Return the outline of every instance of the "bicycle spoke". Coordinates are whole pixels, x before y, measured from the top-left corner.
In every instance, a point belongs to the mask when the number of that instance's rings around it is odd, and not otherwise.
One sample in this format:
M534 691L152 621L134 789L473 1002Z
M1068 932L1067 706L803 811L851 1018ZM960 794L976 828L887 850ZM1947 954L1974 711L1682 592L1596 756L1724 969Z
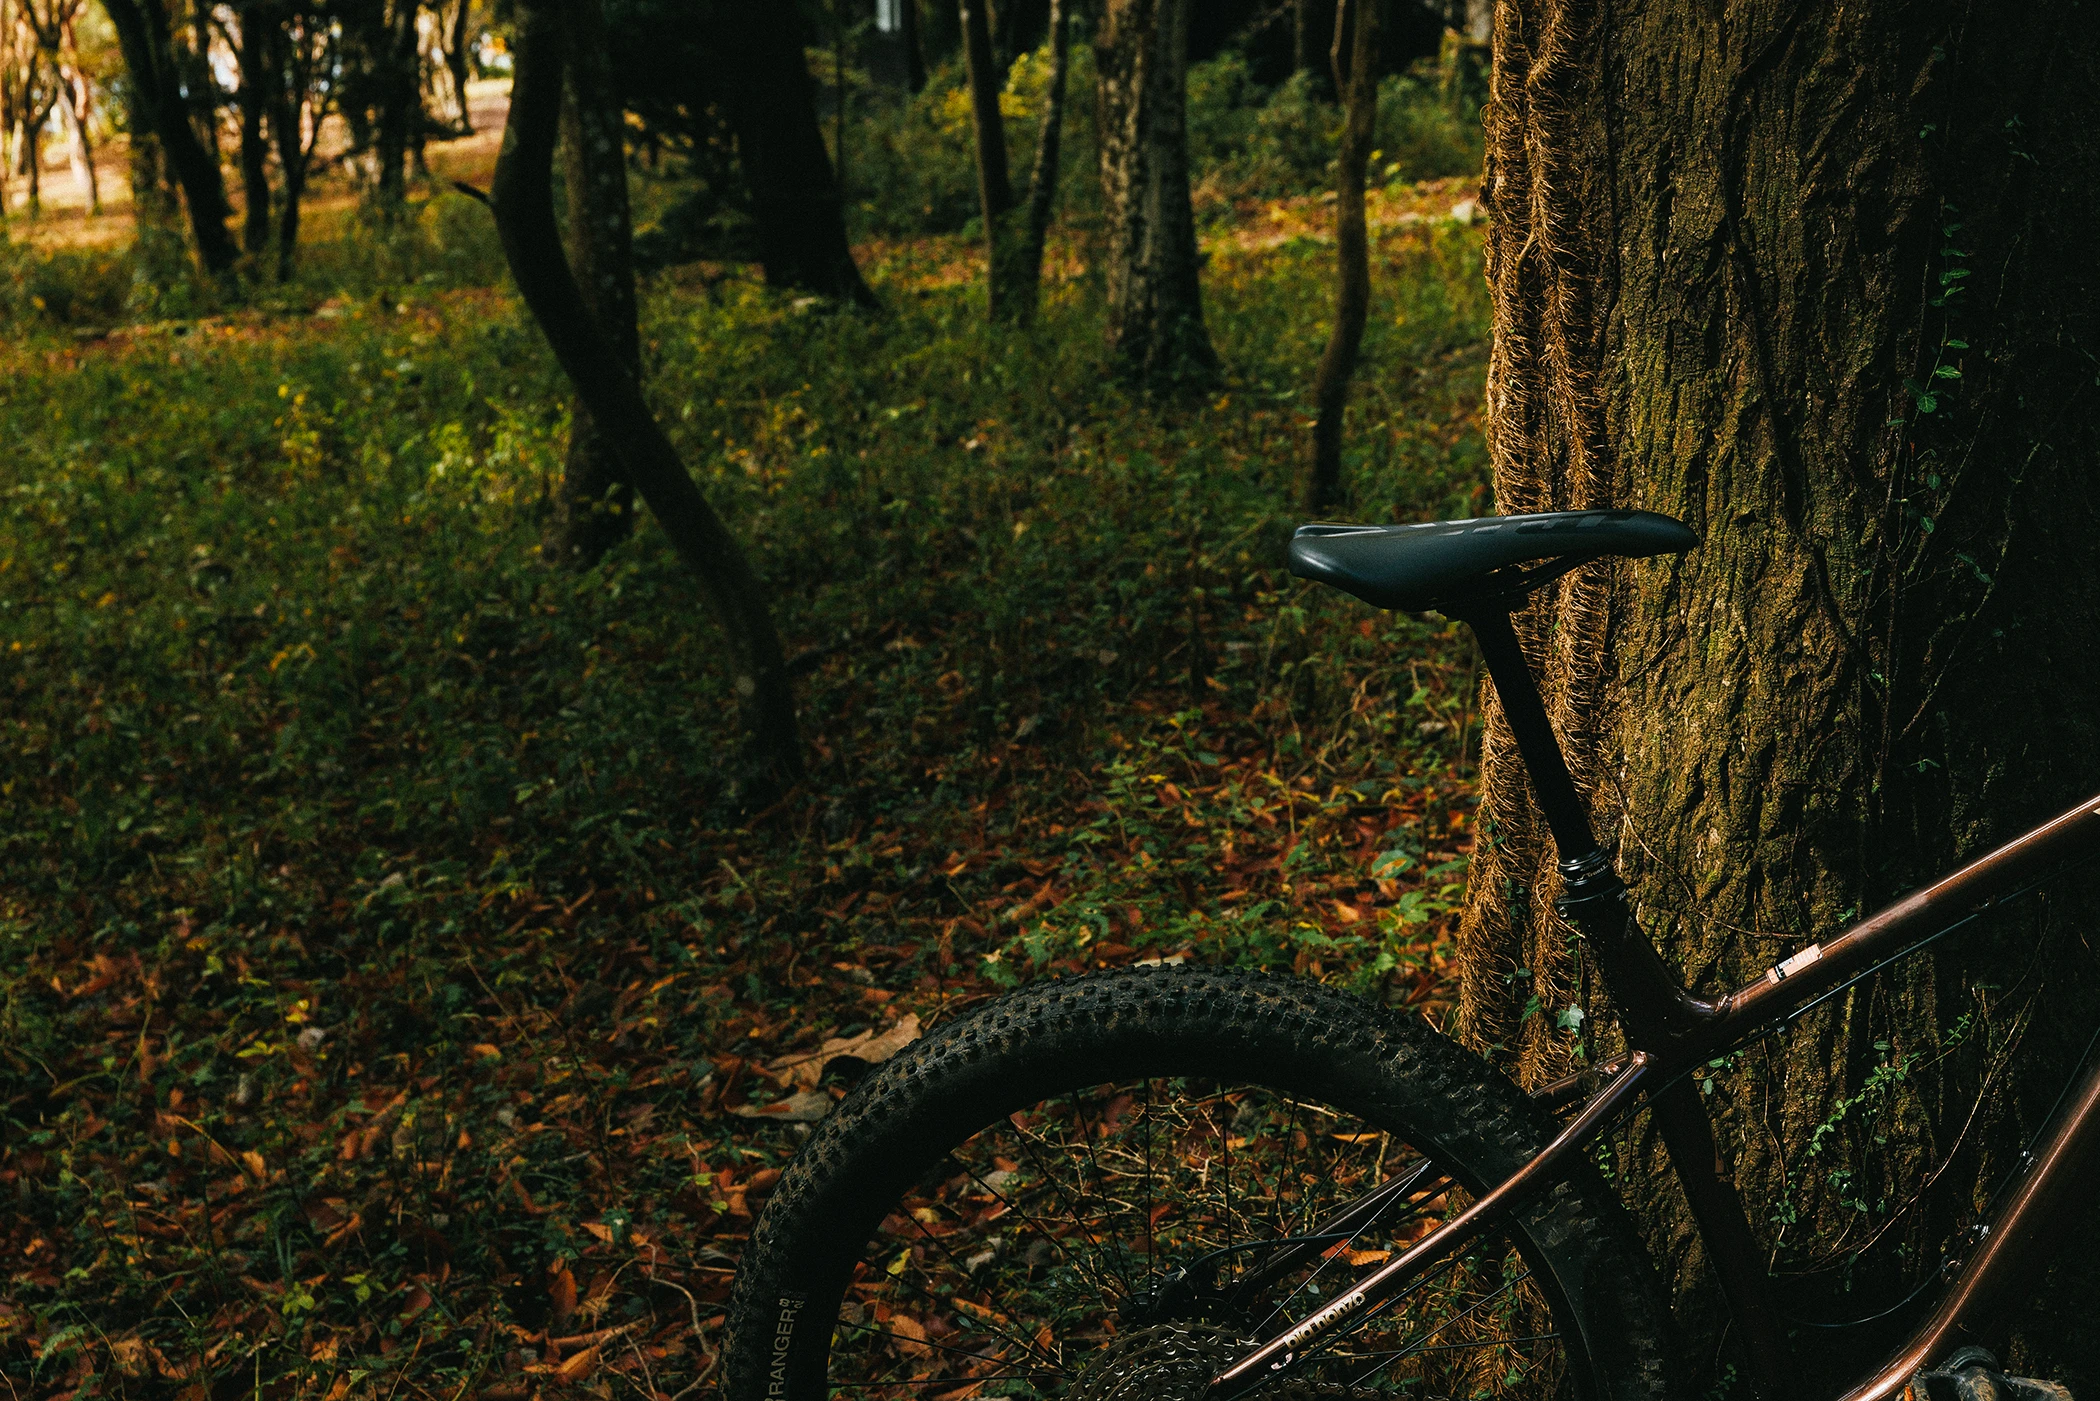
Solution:
M1006 1116L942 1154L886 1216L857 1273L835 1334L834 1394L913 1401L956 1397L1064 1396L1108 1349L1154 1348L1148 1329L1185 1328L1223 1348L1235 1337L1267 1336L1305 1316L1455 1209L1449 1178L1400 1139L1309 1097L1149 1076L1073 1093ZM1358 1314L1293 1370L1310 1382L1364 1387L1362 1395L1544 1397L1555 1377L1552 1335L1526 1323L1531 1278L1500 1248L1457 1251L1431 1265L1392 1298ZM1184 1270L1196 1294L1139 1293ZM1150 1312L1132 1313L1132 1298L1148 1299ZM1484 1361L1513 1346L1509 1364Z
M994 1188L972 1168L960 1162L950 1152L948 1160L953 1162L996 1199L1020 1216L1027 1223L1033 1227L1041 1238L1049 1242L1063 1260L1088 1277L1090 1283L1105 1290L1106 1282L1099 1274L1080 1265L1077 1258L1065 1249L1063 1243L1049 1228ZM1052 1187L1062 1200L1066 1200L1059 1185L1052 1180ZM957 1259L968 1273L967 1262Z

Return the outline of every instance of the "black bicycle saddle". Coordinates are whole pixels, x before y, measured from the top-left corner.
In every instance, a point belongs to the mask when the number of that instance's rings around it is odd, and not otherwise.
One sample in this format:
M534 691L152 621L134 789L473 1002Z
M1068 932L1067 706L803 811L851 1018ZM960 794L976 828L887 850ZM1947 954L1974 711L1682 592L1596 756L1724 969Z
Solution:
M1310 524L1297 528L1288 553L1291 574L1335 586L1379 608L1412 611L1435 609L1448 612L1500 600L1509 600L1582 563L1605 556L1642 557L1687 551L1700 542L1685 524L1659 513L1629 510L1595 510L1494 517L1398 526Z

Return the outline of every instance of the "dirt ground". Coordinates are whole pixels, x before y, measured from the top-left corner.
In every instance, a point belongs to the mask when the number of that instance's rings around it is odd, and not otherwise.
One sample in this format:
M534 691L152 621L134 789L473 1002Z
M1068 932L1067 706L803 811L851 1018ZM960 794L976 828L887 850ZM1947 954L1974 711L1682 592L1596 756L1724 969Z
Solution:
M73 176L65 140L53 139L46 144L40 182L40 208L33 216L27 207L26 182L18 176L5 182L5 236L46 246L107 246L125 243L133 236L128 140L120 135L102 144L95 161L102 213L91 215L87 190ZM460 139L430 143L424 151L431 175L440 180L462 180L485 188L492 174L508 109L508 78L470 81L467 100L474 134ZM308 222L321 222L353 206L357 196L348 173L335 161L347 144L340 119L331 118L322 135L317 170L302 209ZM243 207L238 177L228 170L228 192L238 223ZM230 157L237 144L237 133L230 128L221 133L221 149Z

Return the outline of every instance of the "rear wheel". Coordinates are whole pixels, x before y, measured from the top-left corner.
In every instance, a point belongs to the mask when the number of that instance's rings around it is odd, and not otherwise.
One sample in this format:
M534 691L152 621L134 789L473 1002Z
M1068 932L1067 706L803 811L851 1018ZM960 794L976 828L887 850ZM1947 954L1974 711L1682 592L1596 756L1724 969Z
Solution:
M878 1069L818 1128L761 1216L732 1294L727 1390L730 1401L1011 1397L1088 1401L1195 1401L1238 1349L1283 1332L1518 1168L1550 1139L1553 1127L1510 1084L1420 1023L1312 983L1241 974L1161 969L1040 984L949 1026ZM1664 1394L1664 1310L1625 1214L1584 1167L1259 1394L1279 1398L1574 1396L1636 1401ZM1386 1189L1343 1230L1317 1230L1381 1183Z

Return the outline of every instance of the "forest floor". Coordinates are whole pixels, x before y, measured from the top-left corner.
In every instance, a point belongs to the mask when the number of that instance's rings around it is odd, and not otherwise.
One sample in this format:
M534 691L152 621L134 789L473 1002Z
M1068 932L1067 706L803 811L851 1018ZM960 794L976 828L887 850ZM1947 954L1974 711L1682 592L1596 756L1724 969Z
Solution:
M965 239L892 240L860 250L886 316L839 315L766 292L744 269L676 269L648 285L644 331L657 410L761 569L799 669L808 781L755 811L737 780L734 705L693 586L650 524L590 573L555 573L537 560L566 425L559 374L508 291L479 206L448 196L411 250L316 252L364 278L352 291L271 311L31 329L0 350L0 692L6 695L0 878L0 1150L0 1371L14 1396L503 1397L704 1393L735 1255L780 1168L855 1063L800 1095L790 1063L938 1025L1020 980L1163 957L1295 970L1446 1018L1452 934L1471 832L1474 664L1455 628L1373 612L1282 573L1332 270L1316 199L1253 203L1209 233L1208 316L1228 372L1218 387L1169 405L1127 399L1103 373L1097 279L1075 247L1035 329L988 332ZM1479 424L1487 312L1467 186L1445 182L1380 195L1373 322L1349 427L1353 515L1386 521L1479 511L1487 482Z

